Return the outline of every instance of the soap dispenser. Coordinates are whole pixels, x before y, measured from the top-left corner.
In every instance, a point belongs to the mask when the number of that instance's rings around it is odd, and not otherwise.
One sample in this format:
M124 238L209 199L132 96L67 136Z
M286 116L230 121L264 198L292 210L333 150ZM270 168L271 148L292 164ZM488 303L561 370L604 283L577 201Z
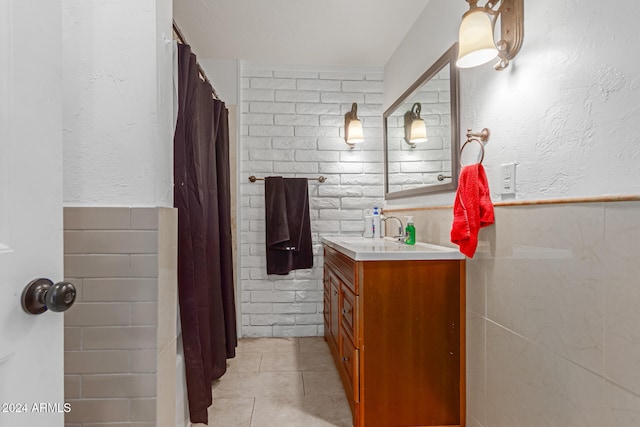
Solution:
M415 234L415 227L413 221L413 217L411 216L406 216L407 223L405 231L405 243L409 245L414 245L416 241Z
M378 206L374 206L373 209L373 237L375 238L379 238L383 237L381 233L381 221L380 214Z

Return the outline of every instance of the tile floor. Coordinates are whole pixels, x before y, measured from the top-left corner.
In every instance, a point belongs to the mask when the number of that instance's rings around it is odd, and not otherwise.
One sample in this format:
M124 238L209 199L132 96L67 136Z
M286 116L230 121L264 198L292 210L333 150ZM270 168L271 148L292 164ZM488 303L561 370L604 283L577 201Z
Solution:
M327 344L321 336L300 338L248 338L239 340L236 358L229 360L227 373L213 385L213 404L209 411L209 427L352 427L352 415L342 385ZM202 423L193 427L205 427Z

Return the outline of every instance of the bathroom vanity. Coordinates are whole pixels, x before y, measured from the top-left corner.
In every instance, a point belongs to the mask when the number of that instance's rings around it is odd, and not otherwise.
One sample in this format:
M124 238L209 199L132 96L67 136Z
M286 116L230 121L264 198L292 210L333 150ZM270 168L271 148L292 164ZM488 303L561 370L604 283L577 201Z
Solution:
M352 410L355 427L465 426L465 259L456 249L420 243L410 246L384 239L336 237L324 239L324 323L325 337L336 363Z

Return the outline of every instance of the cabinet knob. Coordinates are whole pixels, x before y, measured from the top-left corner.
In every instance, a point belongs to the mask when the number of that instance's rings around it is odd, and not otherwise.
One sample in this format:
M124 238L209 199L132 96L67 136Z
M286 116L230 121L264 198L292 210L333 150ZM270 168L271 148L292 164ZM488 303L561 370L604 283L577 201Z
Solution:
M342 310L342 314L345 315L350 314L351 312L351 310L348 310L343 308Z
M342 357L342 361L344 362L348 362L349 360L350 359L346 356L344 357Z

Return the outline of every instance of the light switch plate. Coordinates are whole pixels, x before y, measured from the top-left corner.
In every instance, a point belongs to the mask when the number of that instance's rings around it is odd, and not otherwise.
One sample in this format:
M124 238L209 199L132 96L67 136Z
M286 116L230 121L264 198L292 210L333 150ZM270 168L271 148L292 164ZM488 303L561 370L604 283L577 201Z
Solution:
M501 194L516 194L516 163L510 163L501 165Z

